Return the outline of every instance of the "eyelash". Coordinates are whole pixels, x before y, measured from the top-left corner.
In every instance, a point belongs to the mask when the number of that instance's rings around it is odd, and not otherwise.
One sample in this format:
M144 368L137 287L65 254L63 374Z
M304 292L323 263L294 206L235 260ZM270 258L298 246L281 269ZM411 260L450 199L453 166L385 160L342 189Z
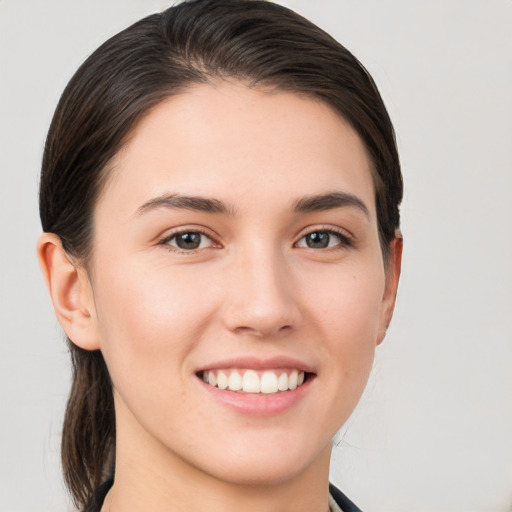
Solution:
M299 242L311 235L315 233L325 233L330 235L330 236L334 235L339 241L339 243L332 247L320 248L316 248L303 247L309 249L323 251L330 250L332 251L345 249L353 246L354 242L353 237L344 230L331 227L326 227L320 226L308 231L304 233L294 245L294 246L298 246Z
M157 243L157 244L167 246L168 251L175 252L185 254L192 254L198 251L204 248L190 249L183 249L179 247L171 245L170 242L178 237L178 236L186 234L198 234L209 239L212 245L220 245L210 233L205 230L196 227L194 228L189 228L181 229L172 233L164 238Z
M294 247L299 247L299 242L306 238L306 237L316 233L324 233L331 236L334 235L339 241L339 243L332 247L321 248L303 247L309 249L322 251L329 250L335 251L353 246L353 238L343 230L330 227L319 227L303 233L296 243L294 243ZM176 239L178 236L186 234L198 234L209 239L212 245L220 245L210 233L199 228L185 228L170 234L158 242L158 245L165 245L169 251L185 254L192 254L205 248L199 247L195 249L184 249L170 244L171 241Z

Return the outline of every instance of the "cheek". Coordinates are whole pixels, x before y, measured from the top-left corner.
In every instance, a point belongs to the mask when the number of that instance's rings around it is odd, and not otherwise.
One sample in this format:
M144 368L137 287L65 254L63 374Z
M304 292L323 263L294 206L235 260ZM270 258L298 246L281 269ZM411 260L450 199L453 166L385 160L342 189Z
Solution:
M377 261L377 264L364 266L363 270L355 267L346 269L338 273L332 272L321 280L315 279L316 293L311 289L309 294L312 298L311 303L320 317L319 322L331 331L336 332L341 336L349 338L356 343L365 341L365 335L375 334L379 323L379 316L384 290L384 273ZM358 332L363 338L357 337Z
M98 312L98 331L102 350L114 382L118 373L121 379L128 373L132 378L147 371L151 375L169 380L179 377L180 373L187 370L182 364L189 352L193 350L201 332L213 314L215 299L210 288L206 294L199 286L204 281L199 274L182 269L157 269L149 273L146 266L133 261L128 264L105 265L98 274L96 281L98 285L95 289L96 308Z
M354 380L355 388L364 386L373 361L379 330L380 311L384 289L384 275L378 262L374 266L366 265L364 273L355 268L350 272L341 273L337 276L332 276L324 281L323 293L319 293L311 303L314 304L315 324L320 331L324 343L323 347L330 359L330 370L343 379Z

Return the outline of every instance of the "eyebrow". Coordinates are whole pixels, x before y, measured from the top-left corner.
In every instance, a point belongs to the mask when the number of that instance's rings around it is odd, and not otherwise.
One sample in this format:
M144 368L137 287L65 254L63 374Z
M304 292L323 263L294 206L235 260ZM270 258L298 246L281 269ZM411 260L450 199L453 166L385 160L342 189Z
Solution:
M200 211L213 214L234 215L234 208L229 206L221 201L216 199L197 196L185 196L177 194L166 194L149 200L137 209L137 214L142 214L154 210L162 208L175 209L182 209Z
M164 194L146 202L137 209L137 214L143 214L155 210L163 208L170 209L182 209L200 211L207 213L234 216L235 212L235 208L217 199L198 196L185 196L177 194ZM352 194L341 192L333 192L329 193L306 196L296 201L293 206L293 211L297 213L303 213L323 211L344 207L355 207L364 213L367 218L369 218L369 210L362 200Z
M354 207L363 212L369 220L370 217L368 208L362 200L352 194L341 192L334 192L332 193L322 194L307 196L295 202L293 209L296 212L303 213L323 211L344 207Z

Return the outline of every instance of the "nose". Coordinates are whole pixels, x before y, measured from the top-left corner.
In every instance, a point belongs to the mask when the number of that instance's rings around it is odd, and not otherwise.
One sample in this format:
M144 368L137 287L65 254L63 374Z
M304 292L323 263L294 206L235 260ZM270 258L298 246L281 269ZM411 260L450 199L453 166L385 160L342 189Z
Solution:
M298 326L300 318L297 292L292 273L286 264L283 257L270 251L264 253L260 251L249 254L245 253L238 256L237 261L230 270L225 289L225 298L223 310L223 320L227 329L236 334L243 334L262 338L269 337L291 331Z

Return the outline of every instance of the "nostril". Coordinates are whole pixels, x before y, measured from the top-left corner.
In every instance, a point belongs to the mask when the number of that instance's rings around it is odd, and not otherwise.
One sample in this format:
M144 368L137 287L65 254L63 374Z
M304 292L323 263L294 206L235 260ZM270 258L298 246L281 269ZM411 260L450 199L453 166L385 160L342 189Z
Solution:
M261 337L270 336L274 335L278 333L283 334L290 331L294 328L289 324L277 327L270 325L265 325L262 323L253 327L244 325L236 327L233 331L237 334L246 335L251 335Z

